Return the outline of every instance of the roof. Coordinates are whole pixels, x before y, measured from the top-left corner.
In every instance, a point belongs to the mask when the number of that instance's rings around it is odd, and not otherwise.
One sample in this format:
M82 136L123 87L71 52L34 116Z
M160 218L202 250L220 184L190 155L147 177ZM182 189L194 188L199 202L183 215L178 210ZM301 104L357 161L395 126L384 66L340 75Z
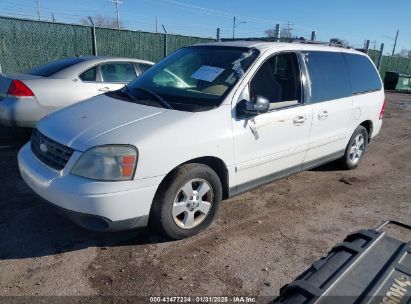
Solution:
M113 61L130 61L135 62L148 63L152 64L153 62L145 60L134 58L121 57L109 56L94 56L86 55L88 56L71 57L73 58L77 58L82 59L86 61L90 61L103 62L108 60Z
M312 51L316 50L323 51L336 51L350 53L355 53L364 55L364 53L351 49L333 46L331 46L324 44L297 43L272 42L256 41L242 41L237 41L215 42L197 44L194 46L224 46L233 47L254 48L260 50L260 51L268 49L289 50L301 50Z

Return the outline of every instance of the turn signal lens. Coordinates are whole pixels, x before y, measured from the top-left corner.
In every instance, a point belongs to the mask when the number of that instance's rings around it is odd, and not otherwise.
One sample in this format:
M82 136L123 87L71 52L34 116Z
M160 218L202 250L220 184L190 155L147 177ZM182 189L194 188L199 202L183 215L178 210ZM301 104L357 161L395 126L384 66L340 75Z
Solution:
M87 151L78 159L71 172L72 174L91 179L103 181L124 181L133 179L134 174L137 162L137 149L131 146L123 145L108 145L106 146L98 146Z

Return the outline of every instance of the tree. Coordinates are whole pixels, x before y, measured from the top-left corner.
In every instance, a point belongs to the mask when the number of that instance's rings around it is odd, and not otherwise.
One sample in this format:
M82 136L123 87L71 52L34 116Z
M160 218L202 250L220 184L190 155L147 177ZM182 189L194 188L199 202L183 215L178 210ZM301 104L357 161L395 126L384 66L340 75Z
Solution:
M118 28L117 24L117 20L115 18L111 18L106 16L103 16L99 14L98 14L93 17L91 17L95 26L99 27L114 28ZM90 18L82 18L80 21L81 24L86 25L92 25L89 19ZM120 22L119 27L123 29L123 25L121 21Z
M293 37L292 34L292 28L289 27L291 26L282 26L280 30L280 38L288 38L288 39ZM265 33L267 36L268 37L276 37L276 29L267 29L265 32Z

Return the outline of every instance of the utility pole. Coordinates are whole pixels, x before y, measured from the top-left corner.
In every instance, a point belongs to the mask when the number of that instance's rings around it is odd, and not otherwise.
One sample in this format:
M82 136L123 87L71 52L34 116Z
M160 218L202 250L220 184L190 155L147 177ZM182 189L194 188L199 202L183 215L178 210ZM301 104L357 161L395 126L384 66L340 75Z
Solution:
M216 40L217 42L221 41L221 29L219 28L217 28L216 36Z
M119 8L119 4L120 4L124 3L118 0L111 0L109 1L115 3L117 18L117 28L120 29L120 21Z
M393 48L392 55L393 57L394 55L397 43L399 32L399 30L397 30L396 36Z
M280 24L276 24L275 31L275 42L280 42L281 30L281 26Z
M157 34L158 30L158 18L156 15L155 22L155 31Z
M53 12L52 15L52 21L55 22L55 17Z
M37 10L38 20L41 20L40 9L39 0L36 0L36 6Z
M233 19L233 24L232 37L234 40L235 36L235 32L236 22L236 17L235 15Z

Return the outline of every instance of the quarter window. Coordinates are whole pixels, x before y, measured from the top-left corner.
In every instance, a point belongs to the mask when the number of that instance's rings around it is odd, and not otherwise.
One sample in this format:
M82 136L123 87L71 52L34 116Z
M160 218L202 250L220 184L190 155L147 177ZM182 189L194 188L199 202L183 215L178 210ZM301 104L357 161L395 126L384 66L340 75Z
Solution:
M148 64L139 63L138 66L141 72L142 73L143 73L147 70L153 66Z
M81 74L79 77L82 81L92 82L96 81L96 74L97 68L95 67L93 67L89 69Z
M276 55L265 61L254 76L250 84L250 92L251 98L258 96L266 97L271 103L292 102L297 103L301 101L301 85L299 65L297 57L295 53L288 53L284 54Z
M347 63L352 85L352 90L353 94L358 94L367 92L380 90L382 88L382 84L377 72L374 66L368 57L361 55L344 53L344 57Z
M352 95L347 68L344 58L340 52L330 52L314 51L305 53L305 59L311 82L311 102L313 103L348 97Z
M101 72L102 80L103 82L116 83L116 82L123 83L127 83L131 81L135 78L136 78L136 73L134 67L131 63L111 63L107 64L102 64L101 67Z

